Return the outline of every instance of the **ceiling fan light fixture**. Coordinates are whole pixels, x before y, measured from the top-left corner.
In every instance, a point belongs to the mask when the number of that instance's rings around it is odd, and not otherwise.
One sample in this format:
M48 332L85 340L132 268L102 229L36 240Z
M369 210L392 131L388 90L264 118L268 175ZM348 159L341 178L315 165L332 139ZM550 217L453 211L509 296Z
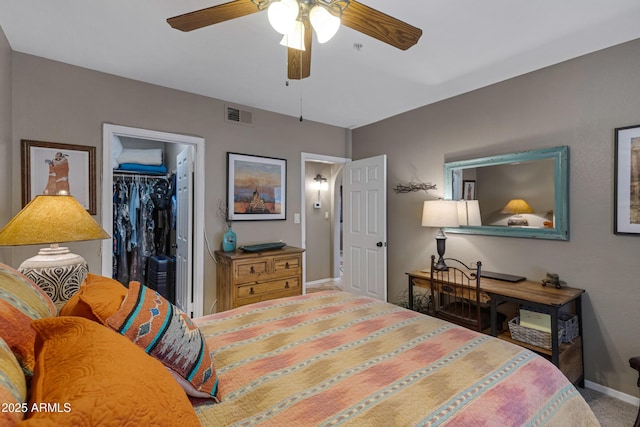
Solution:
M310 10L309 19L314 30L315 30L317 37L319 43L324 43L330 40L337 32L341 23L340 18L332 14L324 7L317 4Z
M292 31L284 36L281 41L280 44L289 48L305 51L304 35L305 29L303 22L299 20L297 20Z
M296 0L279 0L281 1L274 2L270 4L267 10L268 15L268 19L271 25L278 33L286 35L294 29L299 12L299 7Z

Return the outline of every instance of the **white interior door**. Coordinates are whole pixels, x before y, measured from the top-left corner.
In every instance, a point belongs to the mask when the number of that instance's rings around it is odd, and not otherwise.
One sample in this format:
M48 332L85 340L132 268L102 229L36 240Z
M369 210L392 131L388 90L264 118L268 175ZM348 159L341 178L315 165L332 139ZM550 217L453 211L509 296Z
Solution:
M346 291L387 301L387 241L386 224L387 220L386 209L386 155L346 163L343 178L343 194L344 204L343 221L344 245L343 249L344 263L343 287Z
M177 209L176 218L176 242L177 246L176 255L176 305L188 314L193 315L193 290L191 285L193 281L192 275L193 243L191 236L193 235L193 224L191 219L193 215L193 173L192 148L188 147L177 155L176 190Z

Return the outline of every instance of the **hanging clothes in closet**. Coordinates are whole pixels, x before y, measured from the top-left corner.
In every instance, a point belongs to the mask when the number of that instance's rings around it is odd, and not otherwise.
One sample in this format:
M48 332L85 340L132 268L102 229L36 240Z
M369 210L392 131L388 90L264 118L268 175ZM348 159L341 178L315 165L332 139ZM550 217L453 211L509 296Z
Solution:
M114 174L113 181L113 216L114 220L113 245L113 271L112 277L127 286L130 281L137 281L148 286L148 269L149 259L155 255L174 256L171 242L175 211L172 207L171 201L175 191L174 176L166 177L160 177L145 175L126 175Z

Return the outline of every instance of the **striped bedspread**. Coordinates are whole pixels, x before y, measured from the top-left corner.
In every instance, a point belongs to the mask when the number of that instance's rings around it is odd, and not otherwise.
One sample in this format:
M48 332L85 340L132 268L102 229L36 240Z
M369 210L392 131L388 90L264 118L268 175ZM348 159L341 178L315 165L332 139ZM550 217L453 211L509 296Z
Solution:
M212 350L219 377L220 403L197 401L194 406L203 426L321 426L342 425L365 426L520 426L524 425L585 426L599 425L591 410L577 391L551 363L524 348L424 315L372 299L341 292L322 292L269 301L195 319Z

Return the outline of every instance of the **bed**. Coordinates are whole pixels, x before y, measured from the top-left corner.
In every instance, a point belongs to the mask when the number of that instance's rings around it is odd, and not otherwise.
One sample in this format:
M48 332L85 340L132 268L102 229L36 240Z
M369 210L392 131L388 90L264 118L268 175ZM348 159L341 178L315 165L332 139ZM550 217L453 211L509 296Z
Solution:
M333 425L378 426L450 425L520 426L524 425L597 426L599 421L576 389L550 362L524 348L398 306L349 293L329 291L262 302L192 320L152 290L132 281L127 289L114 280L90 274L77 293L58 311L43 291L9 267L0 264L0 398L2 402L0 425L153 426L326 426Z
M259 425L289 426L304 425L404 426L415 425L470 425L507 426L540 425L576 426L599 425L591 410L573 385L549 362L526 349L461 327L390 304L348 293L327 291L255 304L196 319L197 324L213 352L219 379L219 405L201 400L192 402L202 425L248 426Z

